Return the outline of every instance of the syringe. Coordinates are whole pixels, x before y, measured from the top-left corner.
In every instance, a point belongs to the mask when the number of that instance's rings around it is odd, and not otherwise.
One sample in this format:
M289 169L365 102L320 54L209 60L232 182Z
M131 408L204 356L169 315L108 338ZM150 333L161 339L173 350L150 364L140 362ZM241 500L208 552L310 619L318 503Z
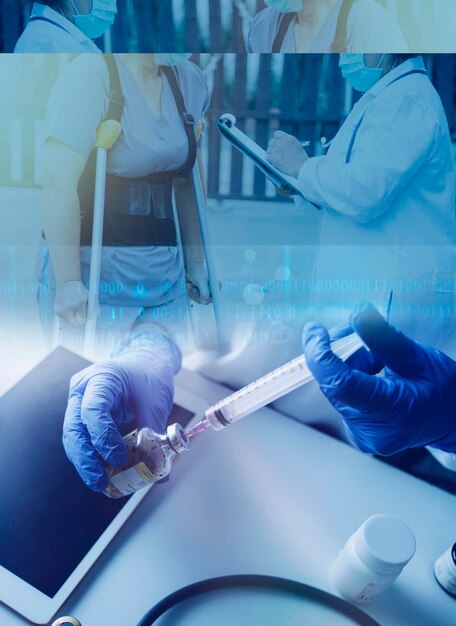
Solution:
M185 431L185 436L189 439L211 427L216 430L220 430L250 414L307 383L313 380L313 375L307 365L305 356L301 355L207 408L203 418L197 423ZM344 361L346 360L364 345L359 336L354 333L332 343L331 347L334 354Z

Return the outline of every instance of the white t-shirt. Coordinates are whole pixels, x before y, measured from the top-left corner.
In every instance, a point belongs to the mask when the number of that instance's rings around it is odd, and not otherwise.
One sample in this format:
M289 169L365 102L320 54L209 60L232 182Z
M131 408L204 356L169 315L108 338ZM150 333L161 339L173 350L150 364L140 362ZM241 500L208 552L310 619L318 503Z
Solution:
M188 152L188 139L170 86L164 74L161 100L162 108L162 119L156 118L144 98L133 76L120 58L116 57L125 104L122 119L122 133L117 143L108 154L108 172L118 176L142 177L153 172L176 170L185 163ZM55 138L88 159L95 144L97 129L106 116L109 106L110 77L106 64L101 55L81 55L68 65L59 77L50 96L44 127L44 139ZM201 123L209 102L208 90L203 73L196 65L188 61L183 61L176 66L178 81L188 112L192 114L195 121L195 133Z
M408 45L400 28L390 11L386 10L377 0L357 0L352 7L347 22L347 52L380 53L388 52L403 53L408 52ZM284 15L272 6L261 11L255 18L250 29L247 47L249 52L264 53L270 53L279 30ZM338 17L343 2L339 1L334 7L309 46L308 52L317 53L327 53L332 51L332 46L336 32ZM296 17L289 25L282 44L281 52L288 53L296 53L296 46L294 31L296 23Z

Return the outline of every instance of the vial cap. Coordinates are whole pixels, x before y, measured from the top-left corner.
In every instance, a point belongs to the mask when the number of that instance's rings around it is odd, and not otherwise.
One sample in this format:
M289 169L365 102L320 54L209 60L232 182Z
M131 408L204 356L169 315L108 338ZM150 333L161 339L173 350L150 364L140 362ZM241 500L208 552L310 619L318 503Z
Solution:
M185 435L183 427L180 424L176 423L171 425L167 428L166 435L169 442L173 450L177 453L182 453L189 450L190 446L188 440Z
M398 518L387 515L374 515L364 522L355 535L354 540L355 549L361 559L371 568L385 572L401 571L415 553L416 541L413 533L409 527Z

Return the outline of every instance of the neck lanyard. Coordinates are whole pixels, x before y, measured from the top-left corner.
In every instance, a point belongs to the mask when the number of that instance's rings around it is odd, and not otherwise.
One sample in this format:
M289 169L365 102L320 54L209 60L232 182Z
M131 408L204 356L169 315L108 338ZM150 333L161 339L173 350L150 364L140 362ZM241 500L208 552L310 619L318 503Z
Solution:
M347 152L345 162L347 164L349 164L357 135L366 114L367 110L366 110L361 117L357 123L353 131L351 139ZM426 70L420 70L411 70L405 73L391 81L385 88L386 88L399 81L411 75L416 74L421 74L425 75L427 74Z

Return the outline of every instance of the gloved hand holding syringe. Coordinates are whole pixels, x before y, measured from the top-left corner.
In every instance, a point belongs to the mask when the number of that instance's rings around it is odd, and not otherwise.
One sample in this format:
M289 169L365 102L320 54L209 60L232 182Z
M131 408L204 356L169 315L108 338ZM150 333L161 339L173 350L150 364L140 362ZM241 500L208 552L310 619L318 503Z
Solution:
M307 365L305 356L301 355L207 408L204 417L198 422L184 431L183 435L188 440L210 428L220 430L254 412L283 396L312 381L314 377ZM362 347L366 347L363 341L356 333L352 332L343 336L341 329L348 330L350 326L342 325L331 331L331 335L338 338L331 342L332 353L343 361L347 360ZM393 297L393 291L391 291L386 309L386 318L389 322Z
M316 350L309 352L309 345L304 346L312 368L308 367L304 354L283 365L207 408L201 420L184 430L180 424L172 424L163 433L163 427L172 406L173 387L172 378L180 366L180 352L170 337L162 335L162 331L143 338L143 347L135 351L127 345L117 356L109 361L91 366L72 378L70 389L70 396L65 419L63 441L68 458L72 461L86 484L95 491L103 491L108 497L119 498L161 480L169 474L175 457L189 450L192 438L210 428L220 430L313 380L313 370L320 384L325 375L332 384L331 367L340 371L343 363L356 353L357 364L364 364L358 372L357 366L346 369L360 376L363 383L372 386L372 380L363 378L367 355L373 375L383 369L361 338L366 335L356 326L357 318L352 316L348 324L325 333L325 353L319 343ZM134 415L137 421L137 429L122 438L119 429L124 423L130 423ZM387 307L387 315L379 332L390 332L389 321L392 299L392 292ZM330 362L318 361L320 353L330 357ZM317 373L317 365L325 370L325 374ZM364 346L368 352L359 351Z
M313 376L306 364L305 356L301 355L207 408L202 419L194 425L184 430L180 424L171 424L163 435L148 427L137 430L124 437L124 442L128 452L128 459L121 467L115 467L105 464L105 469L109 482L104 494L112 498L119 498L161 480L169 474L175 457L189 450L189 442L192 438L210 428L220 430L250 414L279 398L313 380ZM363 346L362 340L356 334L352 333L332 343L333 352L344 361Z

